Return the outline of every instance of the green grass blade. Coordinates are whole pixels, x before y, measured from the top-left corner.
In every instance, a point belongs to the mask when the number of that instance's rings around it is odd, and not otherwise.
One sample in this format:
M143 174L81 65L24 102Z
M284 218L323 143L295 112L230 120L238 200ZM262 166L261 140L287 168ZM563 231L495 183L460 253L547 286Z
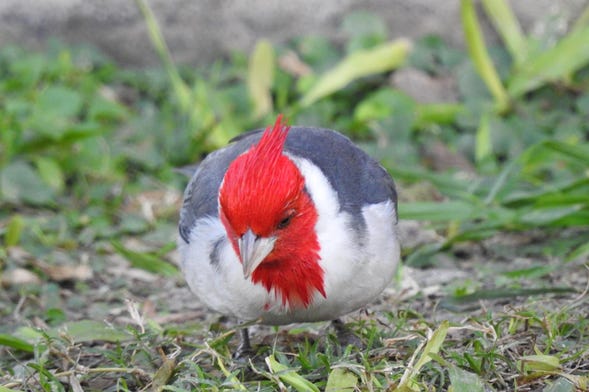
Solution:
M520 97L524 94L530 91L540 87L547 83L564 79L569 75L575 72L589 63L589 26L571 32L550 49L542 52L524 62L520 68L515 72L508 85L508 91L512 97Z
M527 288L500 288L479 290L467 295L445 297L439 304L444 308L455 310L461 310L457 307L467 304L471 304L483 300L490 300L519 297L521 296L526 297L538 295L555 294L569 294L578 292L574 288L566 287Z
M480 215L480 211L471 203L462 201L454 200L456 201L438 202L410 202L399 204L399 215L401 219L436 221L460 221L469 219Z
M497 111L501 113L509 109L509 97L492 62L483 39L480 26L472 0L461 0L461 16L465 38L469 54L478 73L484 82L494 98Z
M550 140L543 143L543 146L547 149L557 152L565 156L572 158L581 164L585 165L589 167L589 144L574 144L565 143L555 140Z
M576 248L570 253L566 257L565 261L569 262L575 260L584 258L589 256L589 242L586 243L581 245Z
M491 21L501 37L516 65L517 66L523 63L527 55L527 45L525 36L523 35L521 27L506 0L482 0L482 4Z
M191 104L191 95L189 87L182 80L172 60L171 55L162 34L156 19L151 9L145 0L135 0L135 1L145 20L150 38L153 45L165 68L172 85L173 89L182 111L189 112Z
M18 214L14 214L10 219L6 227L6 230L4 236L4 244L6 248L10 248L19 244L23 230L25 226L24 220L22 216Z
M406 61L410 48L410 43L405 39L400 39L395 41L380 45L370 49L357 51L344 58L338 65L319 78L315 85L305 94L301 100L301 106L308 106L320 99L342 89L351 82L361 77L380 73L390 71L400 66Z
M493 153L493 149L491 137L490 115L486 112L482 117L478 128L476 133L475 152L475 160L479 165L488 159L492 157Z
M214 351L212 351L213 356L216 358L218 366L226 377L228 382L231 386L232 390L248 391L247 389L239 380L234 373L229 371L224 364L221 356Z
M575 21L571 29L571 31L577 31L582 29L589 25L589 4L587 4L587 5L584 9L580 15Z
M442 322L438 328L428 338L427 342L421 351L420 356L416 363L413 365L408 365L399 383L399 386L394 390L397 392L421 391L417 383L416 378L423 366L432 360L432 356L438 353L446 337L449 326L449 322L447 320ZM411 362L412 362L418 352L415 352Z
M576 204L571 206L565 206L557 205L556 207L546 208L534 208L530 210L526 209L521 209L521 212L519 213L518 222L526 226L535 227L548 226L567 217L578 215L583 206Z
M432 334L423 350L421 356L415 365L414 370L416 373L420 371L423 366L432 360L431 354L437 354L439 351L446 337L449 326L449 322L445 319L440 325Z
M265 360L268 367L271 372L279 377L281 381L291 386L295 389L300 392L319 392L319 388L314 384L309 381L297 373L296 371L277 361L273 355L269 355Z
M274 80L275 62L275 57L272 45L266 40L260 40L257 44L249 60L247 83L249 94L254 106L254 118L260 118L272 111L272 101L271 88Z
M22 392L21 390L17 390L8 388L0 385L0 392Z
M173 265L163 260L156 255L150 253L133 251L125 247L117 241L112 240L111 243L115 250L129 261L133 267L145 270L154 273L160 274L164 276L174 276L178 274L178 269Z
M485 205L490 205L496 199L500 192L512 182L513 182L516 175L521 169L521 163L515 159L503 165L503 168L500 173L496 178L489 192L484 201Z
M14 336L6 334L0 334L0 346L4 346L13 348L21 351L30 352L34 352L34 345L24 340Z

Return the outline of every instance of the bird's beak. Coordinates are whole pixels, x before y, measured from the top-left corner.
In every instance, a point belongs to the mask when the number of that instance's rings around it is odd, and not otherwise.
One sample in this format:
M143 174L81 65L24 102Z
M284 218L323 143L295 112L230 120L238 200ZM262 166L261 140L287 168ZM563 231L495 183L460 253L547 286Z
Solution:
M243 267L243 272L246 279L250 277L253 272L261 263L269 253L273 250L276 237L259 237L254 234L251 229L248 229L246 233L241 236L238 240L239 251Z

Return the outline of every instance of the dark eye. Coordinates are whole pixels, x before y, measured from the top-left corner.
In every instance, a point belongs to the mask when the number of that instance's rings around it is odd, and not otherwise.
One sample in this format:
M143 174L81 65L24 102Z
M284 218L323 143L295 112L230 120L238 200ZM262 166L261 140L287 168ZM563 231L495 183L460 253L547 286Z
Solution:
M279 229L283 229L287 227L291 222L291 221L295 214L293 213L295 212L291 212L287 215L278 223L277 228Z

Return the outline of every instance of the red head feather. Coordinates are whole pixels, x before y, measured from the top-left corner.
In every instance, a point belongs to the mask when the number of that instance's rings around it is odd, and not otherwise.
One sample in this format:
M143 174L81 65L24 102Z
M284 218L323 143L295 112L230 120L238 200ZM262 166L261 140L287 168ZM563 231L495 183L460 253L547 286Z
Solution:
M266 129L259 142L232 162L225 175L219 196L220 216L236 253L239 255L237 241L249 228L259 237L276 237L274 249L252 274L251 278L253 282L264 286L269 292L273 290L282 300L283 304L292 307L309 305L316 290L325 296L323 284L323 271L319 264L319 246L315 230L317 215L314 205L304 188L304 178L297 167L282 151L290 128L284 125L280 114L273 126Z

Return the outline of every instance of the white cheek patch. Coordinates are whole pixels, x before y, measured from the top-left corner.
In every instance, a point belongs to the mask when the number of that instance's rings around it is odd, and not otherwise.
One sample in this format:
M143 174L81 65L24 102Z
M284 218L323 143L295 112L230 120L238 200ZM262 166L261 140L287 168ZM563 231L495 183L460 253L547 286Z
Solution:
M328 300L333 290L335 283L348 280L348 274L353 273L353 269L341 268L349 262L355 263L358 254L357 243L353 238L355 234L351 228L351 218L348 213L341 211L337 194L326 177L318 167L306 159L294 156L289 156L301 172L305 179L306 187L313 201L318 214L318 220L316 224L316 231L320 247L320 264L325 273L325 289ZM315 301L323 301L320 297L316 296Z
M329 224L328 218L335 218L339 213L340 207L337 195L335 191L332 187L327 178L318 167L306 159L289 155L288 156L299 169L305 180L306 189L309 193L315 205L319 218L317 224L317 231L323 231L325 225Z

